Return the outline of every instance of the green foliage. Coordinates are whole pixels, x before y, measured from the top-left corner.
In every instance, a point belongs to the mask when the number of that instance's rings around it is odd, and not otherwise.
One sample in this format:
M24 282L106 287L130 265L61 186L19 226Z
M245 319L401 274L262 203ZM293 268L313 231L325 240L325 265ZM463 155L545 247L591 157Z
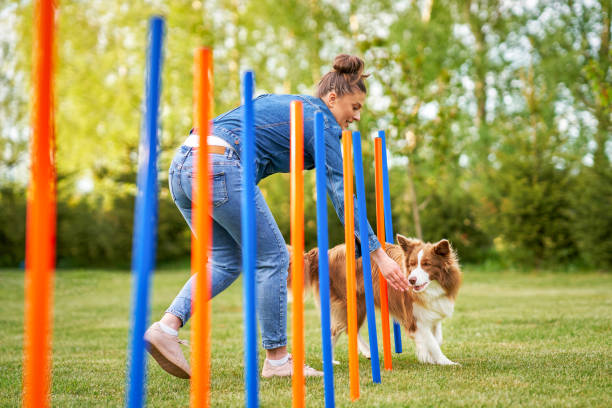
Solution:
M56 257L58 267L66 267L95 265L108 267L129 266L131 259L133 215L134 195L130 194L107 196L93 193L74 197L59 197L57 204ZM26 194L21 186L3 186L0 190L0 235L0 266L10 266L15 267L21 265L25 258ZM157 248L157 260L162 261L185 256L190 250L190 233L169 195L168 188L161 188L159 206Z
M59 266L129 266L131 259L134 194L115 195L109 202L107 196L91 194L67 201L59 201L58 207L57 254ZM159 203L157 243L157 259L161 261L184 256L189 253L191 241L189 229L184 227L184 221L172 201L167 188L162 188Z
M610 236L612 229L612 182L612 168L592 168L584 166L577 179L573 197L571 217L572 225L572 235L576 242L581 254L589 264L602 268L610 268L612 264L612 240Z
M208 0L186 2L94 0L86 2L71 0L59 2L56 75L56 156L58 180L58 257L61 265L128 264L144 87L143 77L148 16L164 14L167 24L164 54L161 121L160 185L167 185L166 172L176 148L192 126L192 65L194 47L205 45L215 48L215 114L223 112L240 104L240 72L249 67L256 72L257 93L311 93L321 75L329 69L334 56L344 52L360 54L365 58L370 92L358 128L362 133L368 213L371 225L375 228L375 202L371 135L378 128L387 130L394 232L435 241L448 237L467 263L501 258L526 265L584 262L597 267L610 266L610 154L612 79L610 40L611 2L604 0L587 3L569 0L512 5L490 0L368 1L278 1ZM1 225L0 264L15 264L23 259L28 152L32 26L32 1L21 0L0 4L0 114L0 219L20 221ZM186 256L189 250L189 231L164 187L160 191L159 261ZM290 239L288 177L280 175L264 180L260 186L286 240ZM316 246L314 171L305 174L305 247ZM330 244L344 242L344 231L328 201Z
M19 185L0 185L0 266L18 266L25 258L25 238L26 216L26 207L25 190Z
M491 188L497 198L491 212L483 216L488 219L487 232L498 237L497 249L514 259L522 259L533 260L534 265L540 265L542 260L562 263L572 259L576 254L571 235L571 224L568 218L569 203L567 194L571 185L565 173L549 165L542 169L535 169L529 159L521 160L515 156L508 162L504 162L499 174Z

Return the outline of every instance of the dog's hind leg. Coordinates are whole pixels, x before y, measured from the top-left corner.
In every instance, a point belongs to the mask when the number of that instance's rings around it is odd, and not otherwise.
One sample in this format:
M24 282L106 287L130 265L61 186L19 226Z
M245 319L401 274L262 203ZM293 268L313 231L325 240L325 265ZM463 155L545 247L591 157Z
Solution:
M365 342L363 338L361 336L359 331L357 337L358 345L358 349L361 354L368 359L370 359L371 358L370 349L369 345Z
M357 340L358 350L362 355L368 359L371 358L369 345L364 340L361 336L360 332L366 317L365 298L363 297L358 297L357 318Z
M335 365L339 365L340 363L339 361L335 360L334 356L335 352L335 346L337 343L338 339L342 333L347 328L343 328L337 326L332 328L331 332L332 348L332 364Z
M332 361L334 365L338 365L341 363L334 359L334 349L341 334L347 331L347 314L346 303L337 297L331 296L330 309L330 320L332 343Z

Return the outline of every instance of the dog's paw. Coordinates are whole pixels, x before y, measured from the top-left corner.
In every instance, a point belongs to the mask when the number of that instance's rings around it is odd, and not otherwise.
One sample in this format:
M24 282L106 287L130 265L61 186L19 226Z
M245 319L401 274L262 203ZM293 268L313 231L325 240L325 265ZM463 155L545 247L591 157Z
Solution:
M332 364L335 365L340 365L340 362L337 360L332 360Z
M428 352L417 352L417 360L422 363L427 364L437 364Z
M441 365L453 365L458 366L461 364L452 361L445 357L444 358L436 362L436 364Z
M361 355L368 359L371 359L371 355L369 346L365 344L358 344L358 350Z

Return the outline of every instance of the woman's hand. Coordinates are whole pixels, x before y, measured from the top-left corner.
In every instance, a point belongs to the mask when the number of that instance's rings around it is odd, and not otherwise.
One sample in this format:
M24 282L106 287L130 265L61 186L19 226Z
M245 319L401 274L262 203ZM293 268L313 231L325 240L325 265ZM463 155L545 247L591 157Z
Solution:
M392 258L390 258L382 248L379 248L370 254L372 258L387 281L395 290L404 291L409 288L409 283L406 277L404 276L400 267Z

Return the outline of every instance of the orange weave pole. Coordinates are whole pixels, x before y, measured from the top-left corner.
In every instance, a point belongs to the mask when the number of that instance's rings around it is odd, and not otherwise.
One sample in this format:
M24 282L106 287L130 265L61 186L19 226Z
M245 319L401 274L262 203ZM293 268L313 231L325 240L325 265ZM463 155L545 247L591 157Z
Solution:
M56 228L55 169L54 158L55 154L54 133L53 92L54 3L50 0L42 0L35 3L35 31L33 43L33 92L31 160L31 175L27 203L25 298L24 358L23 381L23 407L48 407L51 376L51 356L53 286Z
M347 301L347 312L349 347L349 371L350 397L353 402L359 398L359 365L357 343L357 324L356 291L355 252L354 215L353 186L353 166L352 131L343 131L342 141L343 145L344 200L345 208L344 220L345 228L346 258L346 279Z
M290 196L291 213L290 217L291 227L292 263L292 289L293 303L292 312L293 364L292 389L293 393L292 406L296 408L305 406L305 385L303 372L304 362L303 291L304 214L303 177L303 107L301 101L292 101L290 107L291 126L290 131L291 135L290 164Z
M375 138L375 180L376 202L377 232L379 242L384 250L386 246L385 241L384 207L383 196L382 159L382 140L379 138ZM390 340L389 311L388 306L388 292L386 279L379 270L380 301L383 339L384 361L385 370L392 370L392 358Z
M209 257L212 238L212 228L211 217L212 213L210 179L210 164L208 155L207 138L213 113L213 67L212 50L205 48L196 49L195 58L194 89L195 108L194 113L195 124L199 134L199 146L195 159L194 170L196 174L193 198L193 215L195 239L192 235L192 272L197 274L192 306L193 314L191 337L193 343L191 358L192 373L190 398L192 407L209 407L210 362L211 276L209 265Z

